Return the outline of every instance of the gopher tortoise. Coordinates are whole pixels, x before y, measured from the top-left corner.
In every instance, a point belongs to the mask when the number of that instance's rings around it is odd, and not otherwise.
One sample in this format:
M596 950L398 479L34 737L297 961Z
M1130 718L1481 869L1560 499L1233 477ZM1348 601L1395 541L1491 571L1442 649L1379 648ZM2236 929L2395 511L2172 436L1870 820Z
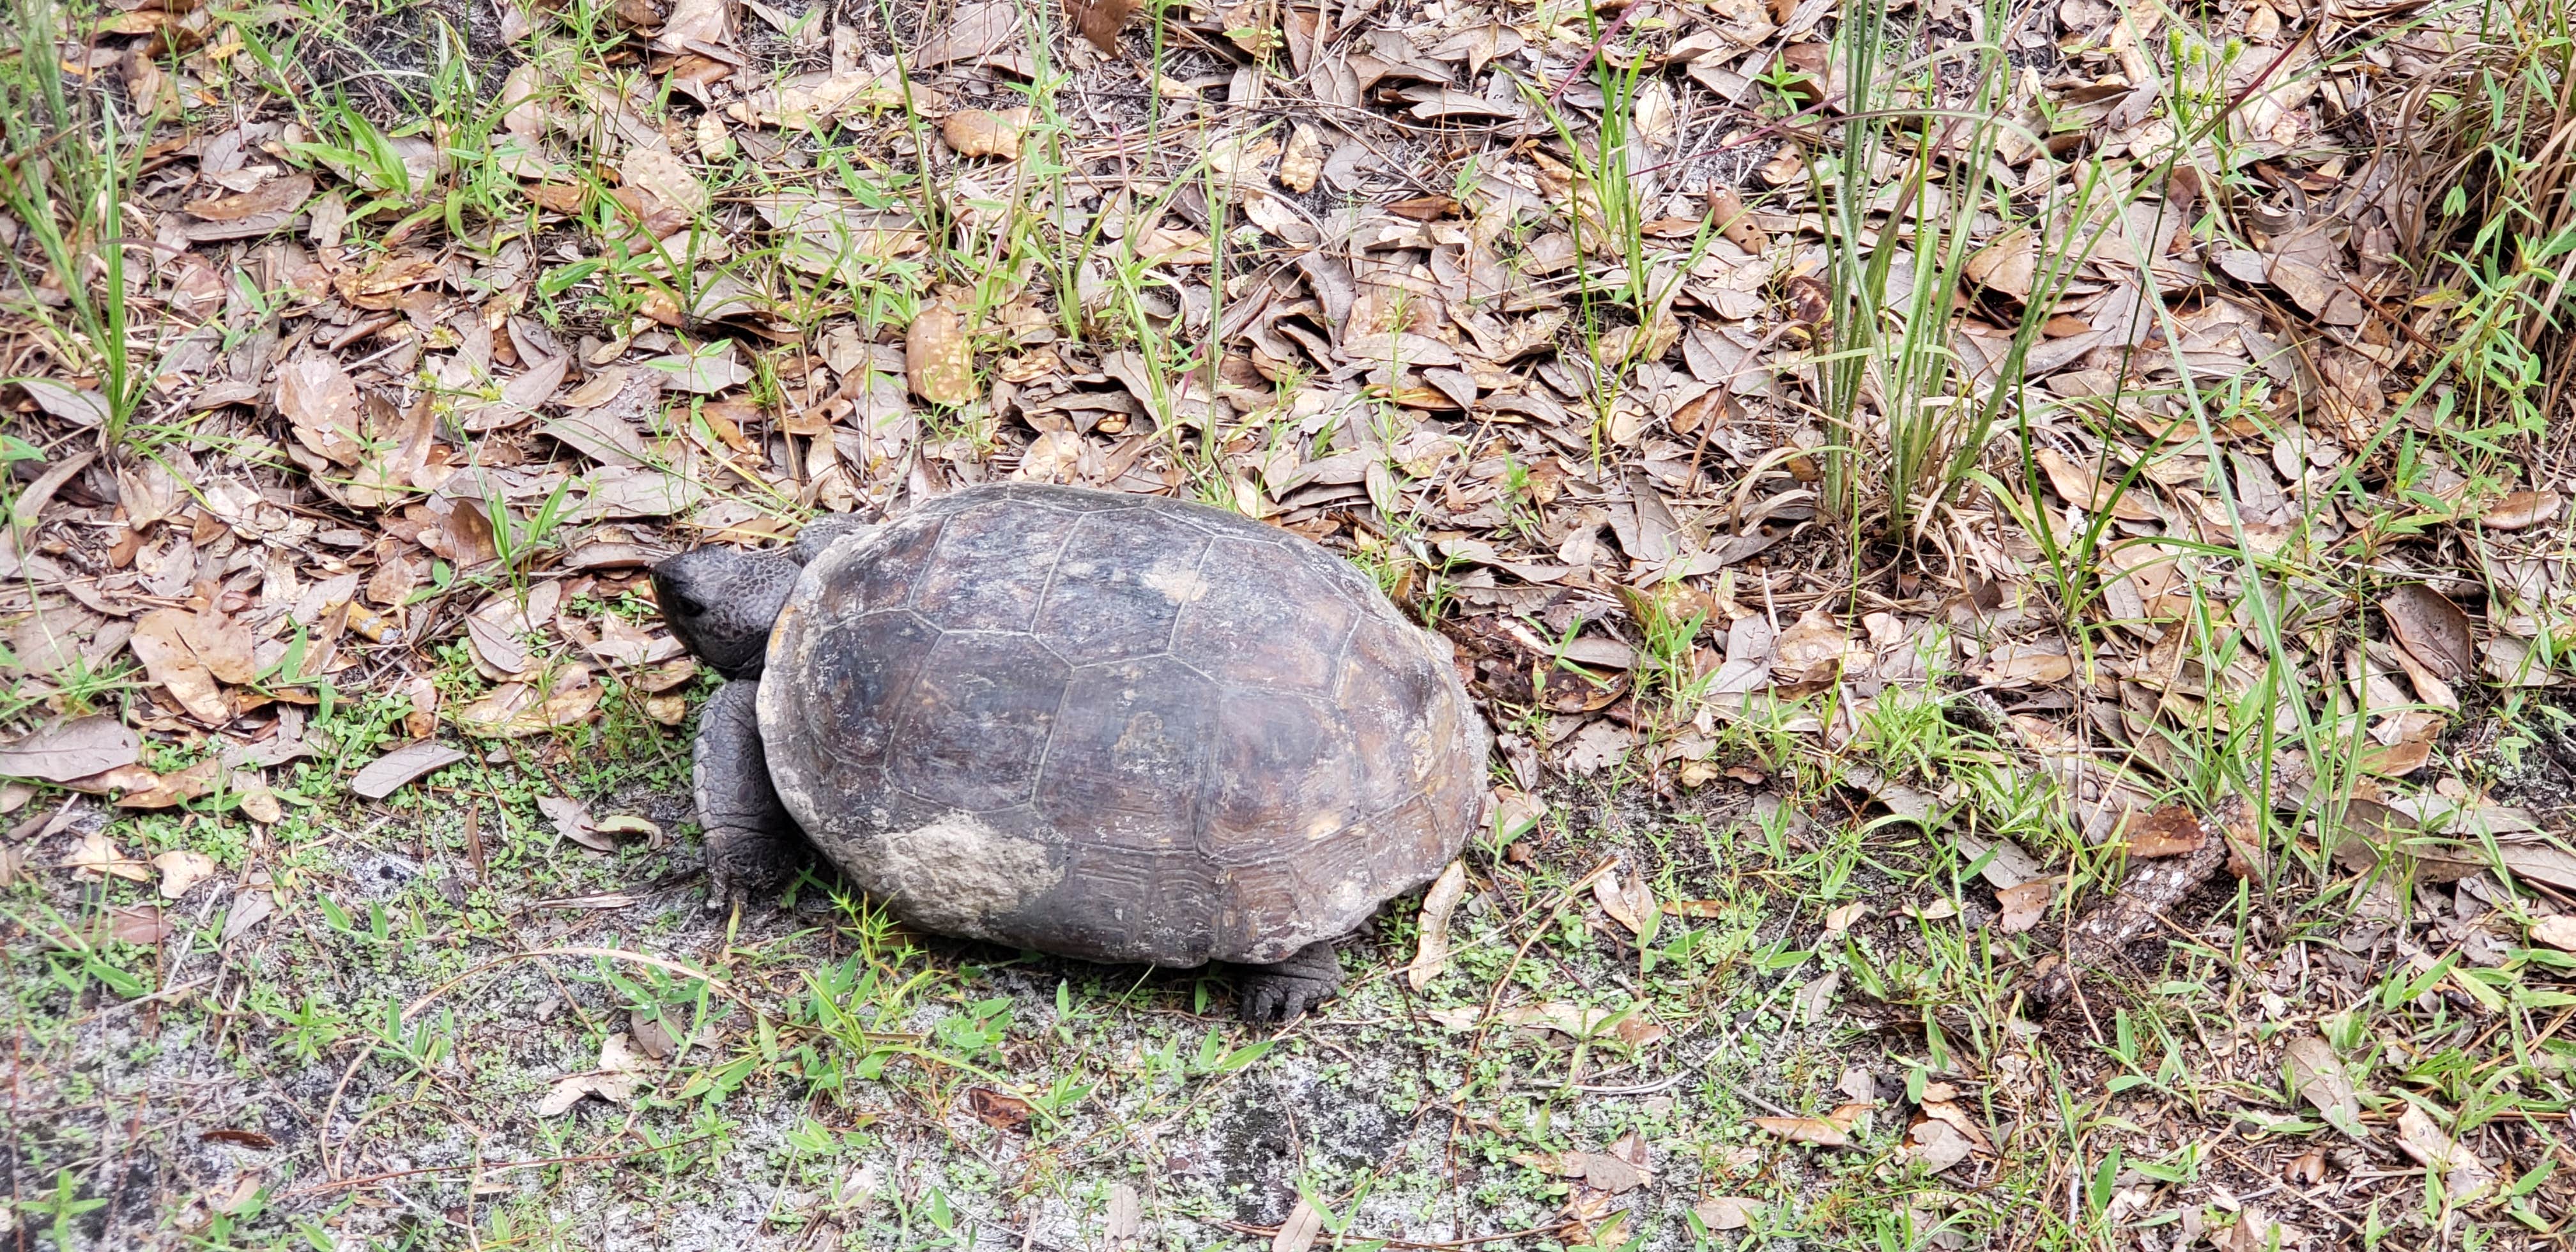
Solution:
M1101 962L1190 967L1216 961L1248 967L1239 1007L1253 1020L1292 1018L1333 992L1340 976L1332 945L1387 900L1436 876L1480 814L1489 739L1439 637L1408 622L1367 577L1311 541L1225 511L1173 500L1028 483L959 489L876 526L828 517L774 556L705 547L664 560L651 571L656 597L677 638L728 680L701 712L693 776L717 907L784 880L800 861L799 830L864 890L921 929Z

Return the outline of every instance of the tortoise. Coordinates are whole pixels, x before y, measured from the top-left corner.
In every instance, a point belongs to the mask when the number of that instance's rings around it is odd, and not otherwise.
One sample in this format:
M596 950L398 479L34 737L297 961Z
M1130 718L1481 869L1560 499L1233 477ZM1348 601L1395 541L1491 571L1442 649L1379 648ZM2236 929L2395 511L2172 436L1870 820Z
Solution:
M692 772L717 908L784 880L802 858L798 830L857 884L919 929L1099 962L1190 968L1214 961L1247 967L1238 1007L1251 1020L1290 1019L1332 994L1340 975L1333 945L1387 901L1440 873L1481 811L1489 738L1439 636L1408 621L1367 576L1312 541L1233 513L1172 499L1015 482L957 489L874 526L835 514L806 527L792 549L765 555L707 546L667 558L651 570L656 599L677 638L727 680L701 711Z

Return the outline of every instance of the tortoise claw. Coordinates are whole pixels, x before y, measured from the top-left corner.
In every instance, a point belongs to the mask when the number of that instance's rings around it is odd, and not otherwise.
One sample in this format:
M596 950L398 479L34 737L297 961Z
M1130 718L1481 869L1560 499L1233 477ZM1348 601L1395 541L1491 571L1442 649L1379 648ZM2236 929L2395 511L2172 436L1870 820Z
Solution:
M1342 975L1331 941L1315 943L1274 964L1246 966L1238 1003L1240 1017L1249 1022L1291 1022L1335 995Z

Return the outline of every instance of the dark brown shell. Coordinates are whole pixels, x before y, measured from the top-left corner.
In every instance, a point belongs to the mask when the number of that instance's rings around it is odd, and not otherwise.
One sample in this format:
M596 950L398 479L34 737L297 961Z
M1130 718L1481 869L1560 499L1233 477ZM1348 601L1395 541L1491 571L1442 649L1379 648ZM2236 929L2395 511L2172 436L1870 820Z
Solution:
M774 632L757 705L770 772L790 811L823 851L869 891L924 928L1096 960L1189 967L1212 959L1262 964L1351 930L1385 900L1429 880L1452 858L1481 808L1488 737L1451 665L1446 641L1408 622L1363 574L1307 540L1221 510L1165 499L1015 483L961 490L835 545L808 565Z

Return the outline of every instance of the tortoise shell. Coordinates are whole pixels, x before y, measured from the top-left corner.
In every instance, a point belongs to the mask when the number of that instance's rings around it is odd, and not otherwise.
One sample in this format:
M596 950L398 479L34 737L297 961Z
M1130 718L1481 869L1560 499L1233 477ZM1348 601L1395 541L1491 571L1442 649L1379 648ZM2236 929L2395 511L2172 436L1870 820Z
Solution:
M927 929L1100 961L1189 966L1215 960L1265 964L1350 931L1387 899L1430 880L1454 857L1482 806L1488 737L1439 637L1408 622L1367 577L1313 542L1222 510L1167 499L1029 484L966 488L836 542L807 565L773 632L756 705L770 774L789 811L827 857L906 920Z

